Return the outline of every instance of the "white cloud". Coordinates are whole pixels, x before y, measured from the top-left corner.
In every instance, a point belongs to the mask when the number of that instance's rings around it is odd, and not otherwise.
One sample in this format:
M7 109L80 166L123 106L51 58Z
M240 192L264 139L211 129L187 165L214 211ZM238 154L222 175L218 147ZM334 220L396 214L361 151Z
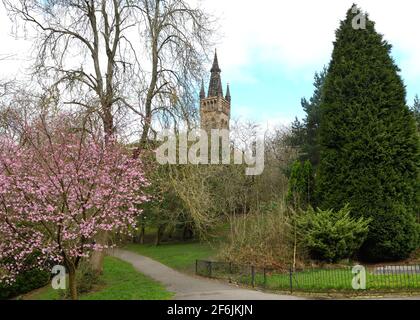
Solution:
M355 0L296 0L292 1L274 0L203 0L202 5L219 18L220 31L222 35L221 41L217 46L223 71L229 74L230 81L241 81L251 83L258 81L245 70L247 66L253 66L253 62L259 63L263 62L280 64L287 73L303 72L312 78L313 71L318 70L329 61L336 30L340 20L344 18L346 11ZM360 0L356 3L367 11L377 24L377 28L394 47L401 56L399 63L405 79L420 81L420 42L416 37L420 32L420 20L417 16L420 11L420 1L408 0ZM11 60L0 61L1 77L12 75L20 75L28 64L31 43L22 39L14 38L11 34L13 25L7 17L2 3L0 1L0 56L11 55Z
M272 115L258 122L263 130L272 131L278 128L287 127L293 122L294 118L295 117L287 117L280 115Z
M280 112L261 113L256 115L254 107L241 105L235 105L233 120L238 120L244 122L251 122L255 123L259 125L261 130L265 131L266 130L272 130L277 127L288 126L294 119L294 117L287 116Z
M253 60L279 63L292 71L303 70L309 68L318 68L329 62L336 29L354 0L322 0L318 1L306 0L283 1L275 0L261 0L257 2L253 0L207 0L202 3L207 8L216 16L220 17L221 32L225 35L218 47L219 55L225 70L233 73L247 65L251 64ZM417 17L420 10L420 2L409 0L390 1L376 0L358 0L357 4L370 14L371 19L376 22L377 30L385 35L385 39L389 41L399 53L403 53L403 60L399 61L405 75L418 78L420 73L420 41L415 37L420 31L420 21Z
M0 77L14 77L21 76L25 72L25 68L27 67L32 44L29 40L25 39L24 35L21 31L17 36L14 33L15 28L13 23L8 18L4 7L2 3L0 3L0 57L5 60L0 60L0 68L1 72Z

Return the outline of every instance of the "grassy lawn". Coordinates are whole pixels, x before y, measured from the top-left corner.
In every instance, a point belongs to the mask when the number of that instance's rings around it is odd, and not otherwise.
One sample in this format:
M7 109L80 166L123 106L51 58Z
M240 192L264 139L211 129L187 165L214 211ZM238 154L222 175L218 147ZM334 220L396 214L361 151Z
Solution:
M102 279L103 284L93 292L81 295L79 300L166 300L171 298L173 294L169 292L160 284L135 270L131 264L112 257L106 257L104 263L104 273ZM47 286L24 296L23 299L28 300L55 300L60 299L59 292L51 288L51 286Z
M352 287L352 281L354 276L350 269L327 269L323 270L315 270L301 271L293 274L292 281L294 290L301 291L315 292L332 291L355 291ZM377 291L420 290L420 274L377 274L367 271L366 284L367 290ZM262 272L255 272L255 286L262 287L273 290L290 290L290 275L287 273L280 274L267 272L265 279ZM216 278L229 278L234 281L239 283L252 285L251 270L243 270L238 273L228 274L226 270L218 270L213 267L212 276Z
M354 276L350 270L316 270L296 273L293 278L293 285L295 289L308 291L325 290L353 290L352 285L352 280ZM409 289L420 289L420 274L389 274L383 275L367 272L366 279L366 288L369 290L386 290ZM288 288L290 285L290 277L287 275L272 275L267 277L267 288L274 288L278 287L282 288ZM259 281L263 282L265 280L261 279Z
M205 243L194 242L191 243L163 244L159 246L148 244L143 245L133 244L129 244L124 248L128 250L151 258L175 269L186 272L193 272L195 269L195 260L204 260L208 259L216 254L218 251L209 244Z

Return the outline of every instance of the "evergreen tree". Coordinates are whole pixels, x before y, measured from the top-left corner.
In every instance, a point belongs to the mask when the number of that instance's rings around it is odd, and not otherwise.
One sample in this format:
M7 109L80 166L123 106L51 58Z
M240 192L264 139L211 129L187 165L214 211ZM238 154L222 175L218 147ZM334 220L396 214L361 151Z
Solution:
M418 96L419 95L416 95L414 101L414 103L412 109L411 109L416 121L417 127L417 131L420 132L420 100Z
M318 167L320 156L320 147L318 135L319 134L320 118L320 109L322 94L322 88L324 84L327 69L325 68L320 72L315 74L314 83L315 90L313 95L309 101L303 97L301 104L306 114L306 118L304 120L304 135L302 147L302 154L301 161L309 160L314 168Z
M299 153L298 159L302 162L309 160L315 170L319 163L320 151L320 145L318 139L320 116L320 107L322 91L322 88L327 70L325 67L320 73L316 73L314 79L314 84L315 90L313 95L308 102L307 98L302 98L301 105L307 116L301 121L296 117L291 126L291 132L286 141L287 144L292 147L297 149ZM286 172L285 172L288 177L290 177L293 163L290 163Z
M412 112L416 121L418 135L420 136L420 98L416 94L414 101L413 107L412 108ZM417 212L417 222L420 223L420 192L418 192L417 195L417 205L418 203Z
M390 260L406 258L418 245L418 226L415 221L415 214L418 209L417 195L419 190L419 139L416 131L414 118L406 103L406 91L402 80L398 74L399 70L390 55L391 47L375 29L374 23L366 15L366 29L355 30L351 25L355 15L350 9L336 32L336 39L331 61L323 88L320 132L321 158L317 180L318 199L321 208L339 210L349 203L356 217L372 218L368 236L360 252L362 258L372 260Z
M301 148L305 140L305 124L302 122L296 117L292 124L291 125L291 130L290 134L287 138L286 143L290 146L296 148Z
M301 105L306 115L302 122L297 117L292 124L292 128L288 143L291 146L299 149L299 158L302 162L309 160L314 168L318 167L320 155L320 147L318 135L319 135L320 115L320 108L322 93L322 87L324 83L327 70L324 66L324 69L320 72L315 73L314 84L315 89L312 97L308 101L305 97L301 99Z
M288 203L292 205L296 209L298 208L305 209L311 204L314 187L313 170L311 163L308 160L303 163L298 160L293 163L291 170L291 173L289 181L289 186L287 198Z

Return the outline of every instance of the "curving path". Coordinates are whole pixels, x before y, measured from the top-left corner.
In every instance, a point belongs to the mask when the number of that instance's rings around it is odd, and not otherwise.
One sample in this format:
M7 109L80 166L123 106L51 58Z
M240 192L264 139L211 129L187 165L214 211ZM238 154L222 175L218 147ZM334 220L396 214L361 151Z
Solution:
M229 284L213 280L187 275L174 270L162 264L147 257L142 256L132 252L119 249L110 250L109 254L132 264L136 270L163 284L168 290L175 293L174 299L177 300L300 300L304 299L295 296L271 294L258 291L245 289Z

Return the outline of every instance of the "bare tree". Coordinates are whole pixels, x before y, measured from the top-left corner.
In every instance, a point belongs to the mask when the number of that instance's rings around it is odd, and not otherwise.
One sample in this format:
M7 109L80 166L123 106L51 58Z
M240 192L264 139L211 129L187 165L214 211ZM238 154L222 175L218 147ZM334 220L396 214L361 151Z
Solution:
M89 109L95 109L99 113L103 123L104 132L108 136L115 132L114 119L115 106L123 92L123 80L128 77L136 60L134 51L128 35L130 29L137 24L129 1L123 0L23 0L3 0L11 18L20 19L34 27L36 32L36 47L38 51L35 66L35 74L54 79L52 86L62 86L66 89L65 104L82 106Z
M13 83L13 81L0 79L0 98L5 96L9 90L9 88ZM1 56L0 54L0 61L3 61L8 59L12 57L12 55L6 55L2 54Z
M152 126L153 117L157 116L166 123L171 122L176 126L177 121L184 120L188 127L192 126L192 120L195 110L196 101L195 97L197 92L195 84L199 83L204 71L204 63L207 59L207 54L211 45L214 21L200 8L190 6L187 0L138 0L135 5L143 17L141 20L143 24L140 28L144 30L143 34L146 41L146 55L148 59L147 69L142 69L139 94L141 102L140 109L132 109L136 113L141 115L144 122L141 143L145 144Z
M196 86L203 73L203 62L207 60L206 50L210 47L213 31L209 15L199 8L191 7L187 0L2 0L12 19L23 21L35 28L37 56L34 72L45 79L54 79L51 86L62 86L66 93L62 96L66 105L83 107L98 112L102 120L105 134L110 135L116 131L115 114L128 109L140 118L142 125L141 141L145 142L152 127L152 120L160 120L166 123L184 120L190 125L191 116L195 111Z

